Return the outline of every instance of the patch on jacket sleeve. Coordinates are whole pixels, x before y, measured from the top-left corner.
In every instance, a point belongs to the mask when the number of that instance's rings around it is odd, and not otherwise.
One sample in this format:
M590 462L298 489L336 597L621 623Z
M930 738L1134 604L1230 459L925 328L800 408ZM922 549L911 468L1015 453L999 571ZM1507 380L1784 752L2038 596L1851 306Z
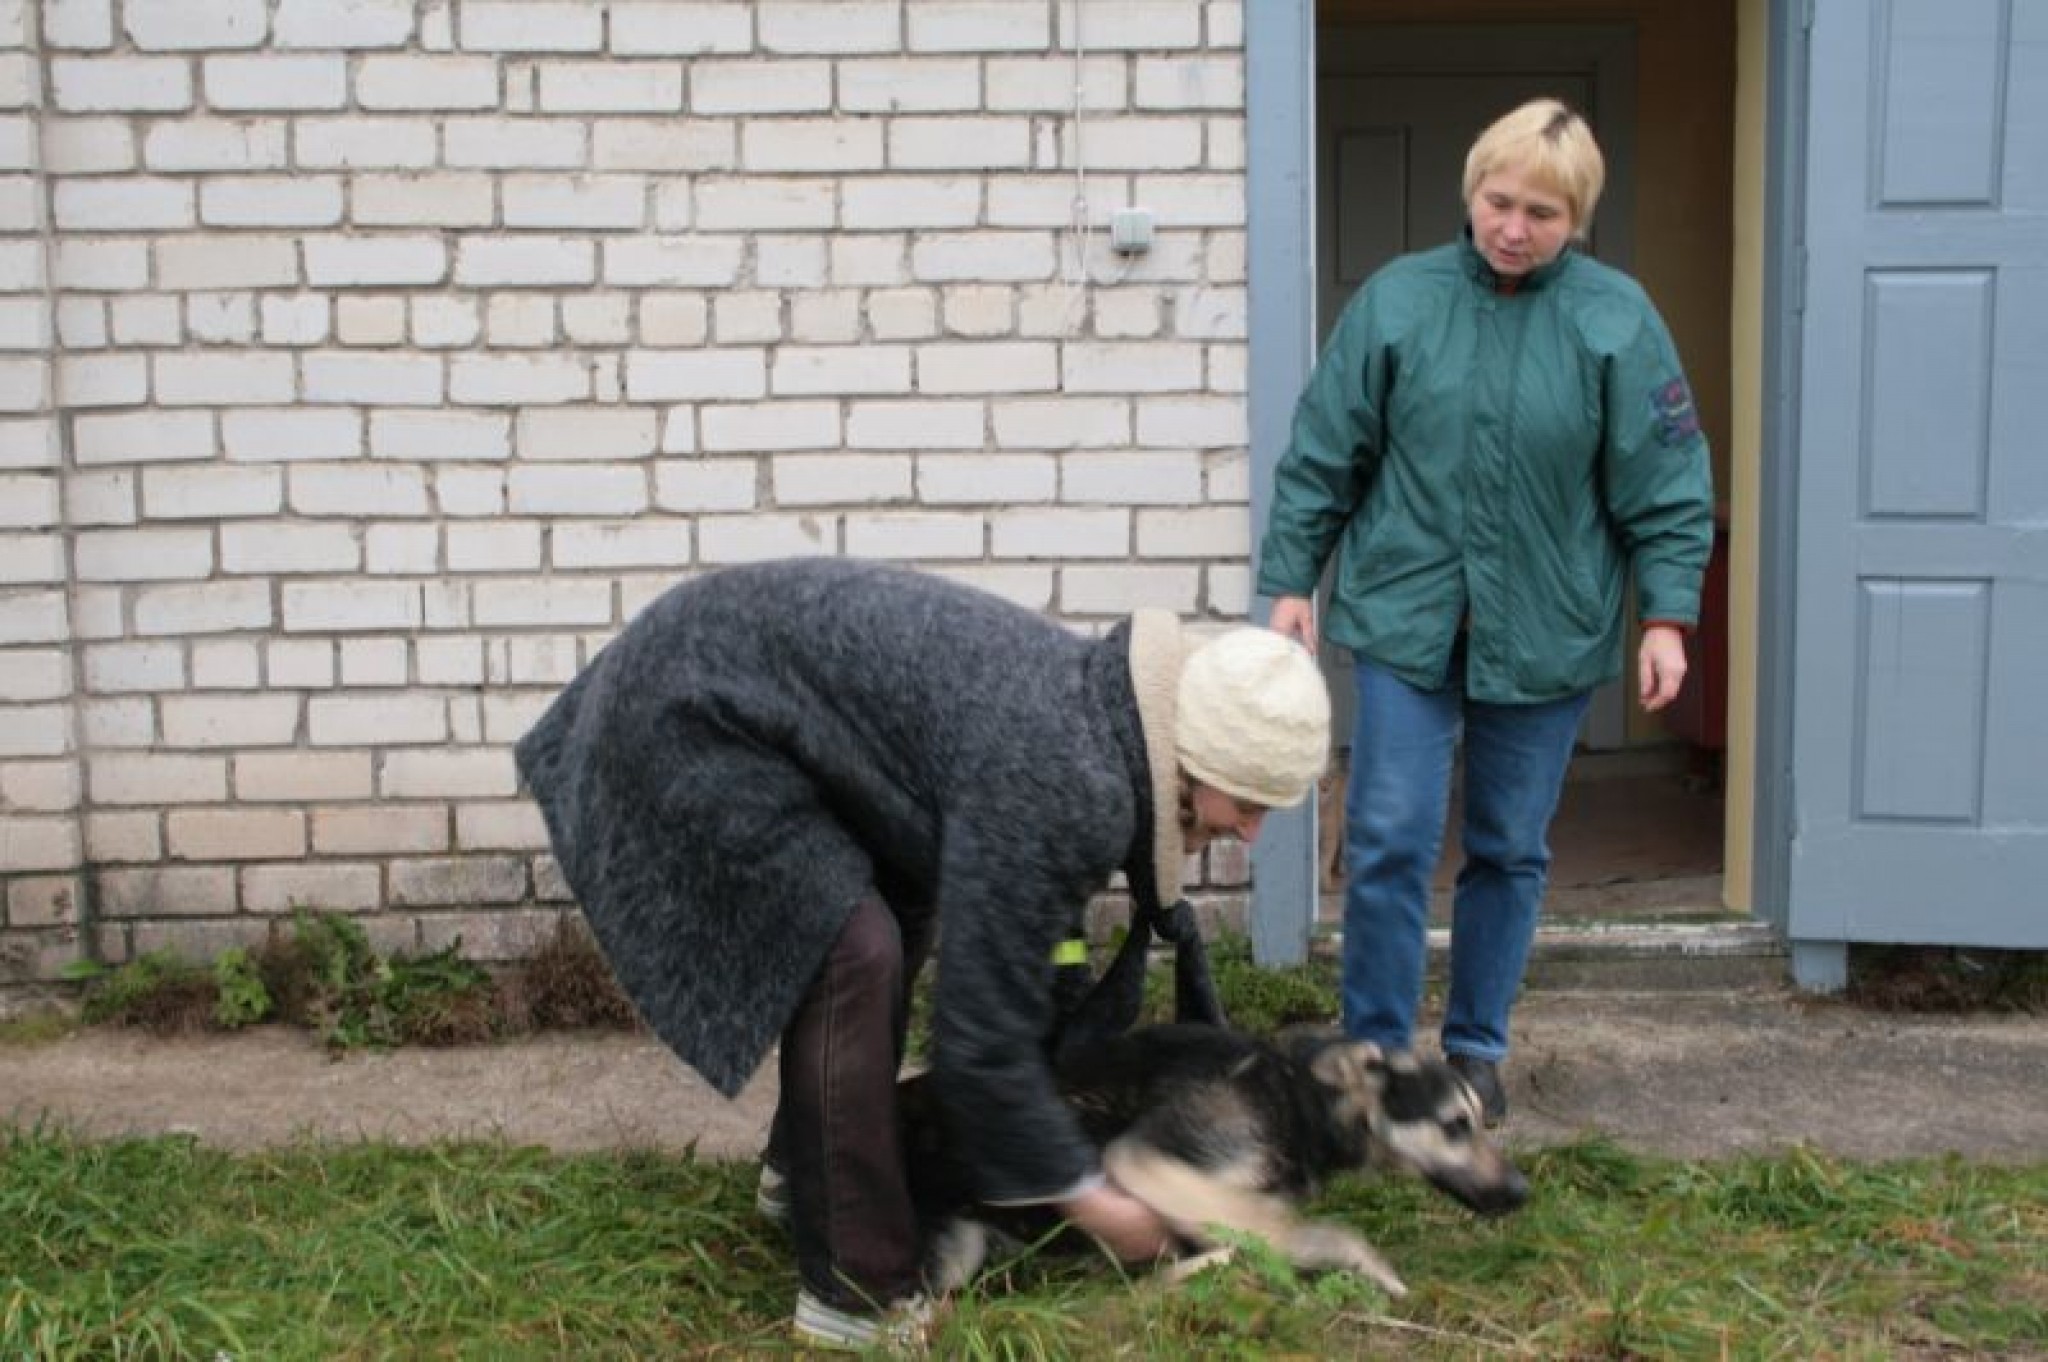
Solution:
M1681 444L1697 436L1700 430L1697 410L1684 377L1674 377L1656 387L1651 396L1656 433L1661 444L1668 446Z

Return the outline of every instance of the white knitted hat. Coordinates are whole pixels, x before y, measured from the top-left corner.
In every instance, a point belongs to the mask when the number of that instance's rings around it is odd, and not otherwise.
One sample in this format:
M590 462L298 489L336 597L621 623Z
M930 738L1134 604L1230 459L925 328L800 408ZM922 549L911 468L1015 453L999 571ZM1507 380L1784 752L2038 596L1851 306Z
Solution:
M1331 707L1325 680L1313 657L1295 641L1268 629L1240 626L1194 647L1182 667L1178 687L1175 748L1180 762L1191 776L1232 796L1275 808L1292 806L1306 795L1327 764Z

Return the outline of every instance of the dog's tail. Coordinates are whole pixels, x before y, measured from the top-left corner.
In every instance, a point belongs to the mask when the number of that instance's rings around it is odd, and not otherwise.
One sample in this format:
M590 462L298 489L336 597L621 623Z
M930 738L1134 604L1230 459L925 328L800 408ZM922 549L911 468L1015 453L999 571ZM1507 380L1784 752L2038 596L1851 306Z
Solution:
M1205 1172L1138 1139L1126 1137L1111 1143L1103 1152L1104 1171L1115 1184L1156 1211L1179 1236L1203 1246L1216 1244L1215 1226L1251 1235L1265 1241L1298 1268L1348 1270L1373 1280L1395 1297L1406 1295L1408 1289L1388 1263L1361 1237L1344 1227L1301 1219L1283 1197L1235 1182L1229 1172Z

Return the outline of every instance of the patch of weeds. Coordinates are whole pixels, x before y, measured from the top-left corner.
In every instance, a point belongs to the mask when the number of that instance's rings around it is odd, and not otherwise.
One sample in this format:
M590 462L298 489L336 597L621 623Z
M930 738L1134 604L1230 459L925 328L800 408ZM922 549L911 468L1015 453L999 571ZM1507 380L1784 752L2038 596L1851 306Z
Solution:
M116 967L82 967L68 972L71 977L84 977L85 987L81 1001L81 1015L88 1024L133 1027L161 1036L191 1034L206 1030L211 1023L215 1002L215 983L209 971L168 951L148 952Z
M1859 945L1851 948L1847 1001L1884 1011L1949 1013L1971 1011L2048 1013L2048 952L1919 946Z
M426 956L385 958L375 950L360 922L337 914L299 913L294 920L294 948L279 957L294 977L288 989L303 1009L303 1018L332 1049L383 1048L405 1043L451 1045L488 1039L498 1031L495 986L487 970L459 955L459 942Z
M637 1015L581 917L563 914L550 937L532 953L506 972L500 983L500 1002L508 1030L633 1030L639 1026Z
M273 1011L272 999L255 962L246 948L236 947L223 952L213 963L213 977L216 993L213 1021L223 1029L234 1030L266 1020Z
M27 1012L0 1022L0 1045L16 1045L31 1046L49 1043L74 1033L80 1026L80 1019L73 1013L62 1008L50 1007Z

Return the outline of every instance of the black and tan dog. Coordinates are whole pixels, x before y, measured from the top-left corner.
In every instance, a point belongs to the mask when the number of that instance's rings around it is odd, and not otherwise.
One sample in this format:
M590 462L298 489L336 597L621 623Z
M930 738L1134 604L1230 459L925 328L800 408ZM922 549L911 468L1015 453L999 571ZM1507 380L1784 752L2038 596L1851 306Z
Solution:
M1388 1054L1325 1029L1288 1031L1269 1041L1219 1026L1177 1024L1141 1028L1062 1053L1057 1069L1060 1091L1098 1146L1109 1178L1158 1212L1191 1252L1217 1245L1217 1228L1256 1236L1303 1269L1352 1271L1399 1295L1407 1289L1389 1265L1360 1235L1341 1225L1304 1219L1297 1208L1332 1174L1375 1167L1415 1174L1480 1215L1511 1213L1527 1199L1527 1181L1483 1131L1478 1100L1462 1078L1443 1063ZM970 1208L971 1173L944 1144L913 1079L905 1103L915 1196L936 1240L972 1262L982 1209Z

